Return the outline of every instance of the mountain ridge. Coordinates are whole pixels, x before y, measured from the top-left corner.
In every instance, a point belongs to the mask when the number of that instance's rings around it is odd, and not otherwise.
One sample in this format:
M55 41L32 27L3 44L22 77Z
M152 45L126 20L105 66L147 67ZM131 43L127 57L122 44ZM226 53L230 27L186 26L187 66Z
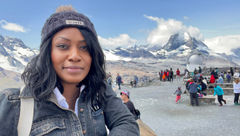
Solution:
M14 71L20 73L24 70L24 68L26 65L31 59L31 58L35 56L38 52L37 50L34 50L26 46L22 40L17 38L8 37L4 37L0 35L0 61L1 65L4 69Z
M200 53L204 56L206 62L208 57L211 57L211 61L215 60L219 61L223 61L224 63L228 62L228 64L232 66L237 65L240 59L240 55L236 55L240 50L240 48L233 50L233 54L229 55L216 53L210 50L207 45L193 37L189 34L185 32L186 33L177 33L169 37L168 42L163 46L157 45L153 46L147 45L135 45L131 47L125 48L119 48L114 49L110 50L103 49L106 56L106 61L114 61L125 60L126 62L131 61L141 62L143 60L147 62L150 61L153 63L159 63L159 61L169 62L166 60L171 59L176 61L180 61L181 64L185 64L189 55L196 53ZM24 68L31 59L33 57L38 54L38 50L34 50L25 45L21 39L9 37L4 37L0 35L0 61L2 68L20 73L24 70ZM211 63L206 66L212 66Z

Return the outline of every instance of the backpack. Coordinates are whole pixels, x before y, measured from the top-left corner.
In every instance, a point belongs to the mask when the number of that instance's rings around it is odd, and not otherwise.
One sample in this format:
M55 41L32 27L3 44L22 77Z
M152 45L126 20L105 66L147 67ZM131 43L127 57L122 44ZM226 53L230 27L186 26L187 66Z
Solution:
M190 81L187 81L186 85L186 89L189 90L189 85Z
M202 82L201 84L203 92L205 89L207 89L207 88L206 84Z

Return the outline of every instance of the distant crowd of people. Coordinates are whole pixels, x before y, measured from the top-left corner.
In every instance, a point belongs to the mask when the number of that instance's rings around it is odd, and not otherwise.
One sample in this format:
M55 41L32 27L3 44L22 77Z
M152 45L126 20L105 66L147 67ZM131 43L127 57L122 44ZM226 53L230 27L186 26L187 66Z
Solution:
M173 82L174 77L174 73L171 67L170 69L162 70L159 72L159 77L160 81L169 81ZM176 79L179 80L180 80L180 76L181 76L179 68L177 68L176 73Z
M239 70L236 69L236 67L234 71L232 67L228 70L227 71L223 71L219 72L217 67L216 69L215 67L215 70L210 70L211 72L210 83L216 83L214 82L219 83L224 83L225 80L228 84L229 83L235 78L239 78L240 77Z
M218 101L221 107L223 105L222 103L223 101L226 105L226 100L223 99L224 92L222 88L221 88L219 84L223 84L226 80L227 83L231 83L229 82L233 81L234 99L234 105L239 105L240 84L240 76L239 72L235 67L235 70L234 71L232 67L228 70L219 72L218 68L212 69L210 69L210 77L209 81L205 76L204 78L200 70L194 70L192 78L189 79L186 83L186 88L190 94L191 105L194 105L194 102L197 106L199 105L198 98L199 97L203 97L201 96L206 95L205 90L207 89L207 85L209 84L213 84L214 85L210 85L209 88L213 88L214 92L215 93L213 94L218 96Z
M174 94L176 94L176 103L178 103L181 98L182 93L189 93L190 95L190 103L193 107L194 105L199 106L199 102L197 98L202 97L207 95L206 90L211 87L214 91L214 96L217 95L219 104L221 106L224 104L222 103L226 104L226 100L223 98L224 92L223 88L218 84L228 83L232 83L233 81L234 99L234 103L235 105L239 105L240 83L240 75L239 70L231 68L229 70L223 71L222 69L220 72L218 68L213 68L215 69L210 68L210 72L206 72L206 69L204 74L208 73L210 74L210 78L209 79L207 75L203 76L203 71L201 67L199 67L194 69L194 71L190 73L187 69L181 74L179 68L177 68L175 73L174 73L172 68L164 70L159 71L159 80L162 81L166 81L173 82L174 77L176 77L176 79L180 80L181 75L185 75L185 77L191 77L185 84L187 92L186 91L182 92L181 87L178 87ZM131 81L130 80L130 85L133 87L137 87L139 80L138 76L134 75ZM121 86L123 82L122 78L119 73L117 73L116 80L116 86L117 84L119 90L121 90ZM107 73L107 83L111 86L113 82L112 78L111 73ZM144 80L141 77L140 80ZM213 84L211 85L207 86L209 85L207 84Z

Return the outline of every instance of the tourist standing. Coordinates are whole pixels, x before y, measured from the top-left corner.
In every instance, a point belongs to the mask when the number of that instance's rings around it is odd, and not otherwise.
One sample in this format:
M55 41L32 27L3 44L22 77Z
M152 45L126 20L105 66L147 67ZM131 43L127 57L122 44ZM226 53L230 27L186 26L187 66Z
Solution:
M170 81L170 78L169 73L170 73L168 69L167 70L167 80Z
M137 75L134 75L134 87L137 87L138 82L138 78Z
M224 81L222 76L219 76L218 81L217 79L217 83L222 84L224 83Z
M235 105L239 105L239 101L240 87L240 79L239 78L235 78L234 81L233 85L234 93L234 103Z
M198 105L199 107L198 97L197 92L199 91L197 90L198 84L193 81L193 79L191 79L189 85L188 84L189 88L188 86L189 90L190 96L191 105L194 106L194 100L197 107Z
M121 89L122 79L122 77L118 74L120 73L117 73L116 82L116 83L118 86L119 91Z
M215 83L215 78L213 74L212 74L210 78L210 82L209 80L210 83Z
M230 67L230 72L232 77L234 74L234 72L232 67Z
M112 86L112 76L110 72L107 74L106 75L107 79L107 83L111 86Z
M167 76L167 72L165 70L162 78L164 82L165 80L166 82Z
M227 82L230 83L231 79L231 75L229 71L226 76Z
M201 74L202 72L202 70L200 66L199 67L199 72L197 72Z
M161 82L161 72L158 73L159 77L159 78Z
M170 81L174 82L173 81L173 79L174 73L172 69L173 68L170 68L169 75Z
M176 77L179 82L180 79L180 72L179 68L177 68L176 73ZM186 70L186 72L187 72L187 71Z

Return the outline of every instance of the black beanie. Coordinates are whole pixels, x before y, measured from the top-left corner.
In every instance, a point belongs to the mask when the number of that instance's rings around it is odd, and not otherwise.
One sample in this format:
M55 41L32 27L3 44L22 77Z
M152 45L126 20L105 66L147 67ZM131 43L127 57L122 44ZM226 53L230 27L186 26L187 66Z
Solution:
M42 36L41 41L42 43L46 41L51 35L57 32L65 27L78 27L85 28L91 32L97 37L97 35L93 25L89 19L85 15L78 13L75 11L63 11L61 12L55 13L50 16L46 21L42 29L41 38Z

